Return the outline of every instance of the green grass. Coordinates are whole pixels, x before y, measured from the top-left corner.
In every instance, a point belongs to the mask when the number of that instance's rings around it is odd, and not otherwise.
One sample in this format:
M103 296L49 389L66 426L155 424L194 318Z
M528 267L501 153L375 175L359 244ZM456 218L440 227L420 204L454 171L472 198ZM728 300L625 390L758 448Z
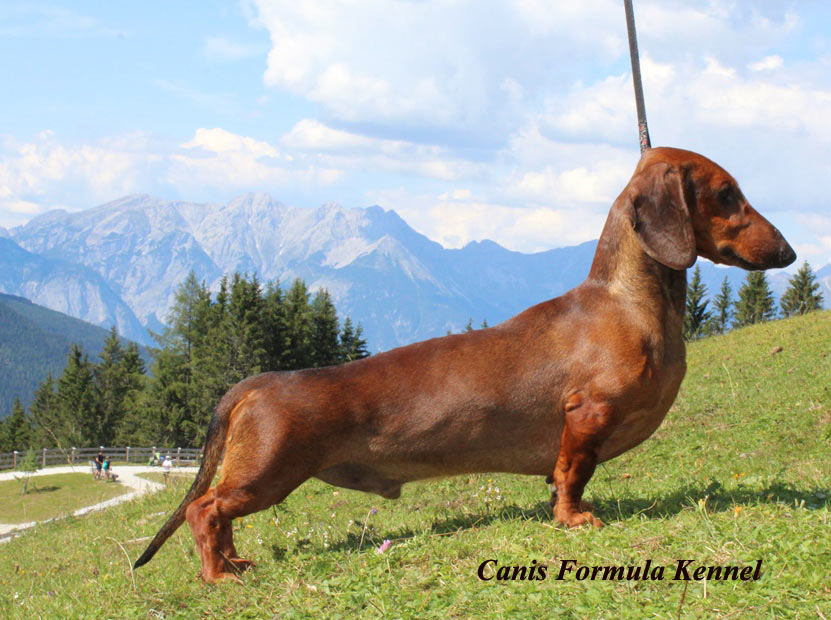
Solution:
M22 482L14 480L0 482L0 523L10 524L44 520L64 515L86 506L101 502L131 490L118 483L107 483L103 481L94 481L90 474L72 473L40 476L30 478L27 495L22 495Z
M195 477L195 473L191 473L177 472L173 471L170 475L170 484L186 484L185 493ZM137 477L161 484L164 484L164 474L156 472L137 473Z
M197 579L199 561L188 527L180 528L150 563L132 575L129 567L183 496L189 481L176 482L161 492L88 518L72 518L46 525L4 547L0 571L0 617L249 618L387 617L392 618L678 618L706 618L831 618L831 313L825 312L741 330L690 345L688 376L666 421L648 442L599 468L586 493L606 528L566 530L552 524L544 483L538 478L504 475L469 476L406 486L401 499L390 501L309 481L277 507L235 522L235 539L241 554L259 563L240 584L203 585ZM680 558L711 566L763 562L761 580L717 582L555 580L561 559L574 559L585 565L673 564ZM503 565L547 564L549 578L543 581L483 582L475 574L480 563L491 557ZM385 538L393 543L384 554L375 551Z

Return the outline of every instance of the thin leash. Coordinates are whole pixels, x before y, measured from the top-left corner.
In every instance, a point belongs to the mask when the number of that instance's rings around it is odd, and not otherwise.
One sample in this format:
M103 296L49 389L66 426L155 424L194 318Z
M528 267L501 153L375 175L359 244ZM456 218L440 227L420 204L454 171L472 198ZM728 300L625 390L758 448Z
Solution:
M641 75L637 40L632 0L624 0L624 4L627 26L630 55L638 121L638 134L641 156L647 149L651 148L646 116Z

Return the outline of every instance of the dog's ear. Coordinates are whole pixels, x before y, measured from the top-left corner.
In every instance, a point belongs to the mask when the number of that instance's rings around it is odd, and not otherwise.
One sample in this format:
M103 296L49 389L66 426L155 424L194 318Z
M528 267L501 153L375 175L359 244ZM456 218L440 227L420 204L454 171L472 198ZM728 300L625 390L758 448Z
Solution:
M679 270L691 267L696 259L695 239L688 206L684 197L680 174L676 168L663 162L657 162L647 166L630 181L630 192L628 196L631 206L632 226L643 249L650 257L672 269Z

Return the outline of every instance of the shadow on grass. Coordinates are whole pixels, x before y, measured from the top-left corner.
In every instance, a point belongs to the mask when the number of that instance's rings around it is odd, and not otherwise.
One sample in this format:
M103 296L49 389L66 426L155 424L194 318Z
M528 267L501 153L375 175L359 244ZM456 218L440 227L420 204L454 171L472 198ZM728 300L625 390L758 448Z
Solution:
M551 520L552 513L548 502L541 502L530 508L525 508L515 505L508 505L492 511L475 513L466 513L451 517L434 521L427 532L427 536L440 536L449 535L462 531L487 526L496 522L520 519L547 522ZM362 533L349 533L344 539L329 546L328 551L366 550L375 547L386 538L392 541L400 541L426 534L423 530L416 532L409 528L403 528L398 530L386 531L370 523Z
M831 489L817 489L809 491L796 489L784 483L775 482L762 489L738 488L727 490L715 481L707 485L686 485L662 497L656 498L631 498L594 501L595 514L608 524L639 515L652 519L662 519L696 508L699 499L707 498L707 509L709 513L725 512L738 505L778 504L785 506L799 506L809 510L831 508ZM548 501L542 501L530 507L523 507L512 504L487 512L468 513L434 521L427 532L428 536L442 536L486 526L496 523L520 519L552 523L552 511ZM409 528L386 531L369 522L362 533L349 533L344 539L318 551L352 551L371 549L385 539L399 541L424 535L425 531L415 532ZM286 555L286 548L275 545L271 549L276 560L283 560ZM303 541L302 547L310 546L309 541Z
M761 489L753 489L740 486L730 490L724 489L720 483L714 481L705 486L697 485L686 485L664 496L656 498L627 498L611 500L603 500L595 502L596 512L601 519L612 520L624 520L635 515L644 515L650 518L662 518L669 517L696 506L699 500L707 497L707 512L716 513L732 510L734 506L741 505L778 504L788 506L801 506L809 510L816 510L831 506L831 493L828 489L802 490L781 482L774 482Z
M38 494L43 493L53 492L58 490L62 487L51 485L49 486L41 486L43 487L30 486L27 490L26 495Z

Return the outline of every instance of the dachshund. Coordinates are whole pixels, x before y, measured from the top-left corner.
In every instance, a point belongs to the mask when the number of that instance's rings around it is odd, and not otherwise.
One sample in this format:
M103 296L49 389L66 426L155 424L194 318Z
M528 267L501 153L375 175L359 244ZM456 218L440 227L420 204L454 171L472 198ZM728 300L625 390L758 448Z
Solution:
M479 472L505 472L543 476L554 482L553 518L568 527L603 524L580 498L597 465L639 445L657 429L674 400L686 371L683 325L687 270L700 257L753 271L788 266L797 256L781 234L748 203L733 176L700 154L673 148L653 148L645 152L628 184L611 207L587 279L572 291L537 305L496 326L412 344L335 367L259 374L234 385L218 403L207 433L203 462L191 489L136 562L136 568L148 562L171 534L187 519L201 556L201 577L206 583L231 578L254 563L239 556L233 542L232 520L279 503L312 476L336 486L398 498L404 483L422 479ZM221 459L219 483L210 488Z

